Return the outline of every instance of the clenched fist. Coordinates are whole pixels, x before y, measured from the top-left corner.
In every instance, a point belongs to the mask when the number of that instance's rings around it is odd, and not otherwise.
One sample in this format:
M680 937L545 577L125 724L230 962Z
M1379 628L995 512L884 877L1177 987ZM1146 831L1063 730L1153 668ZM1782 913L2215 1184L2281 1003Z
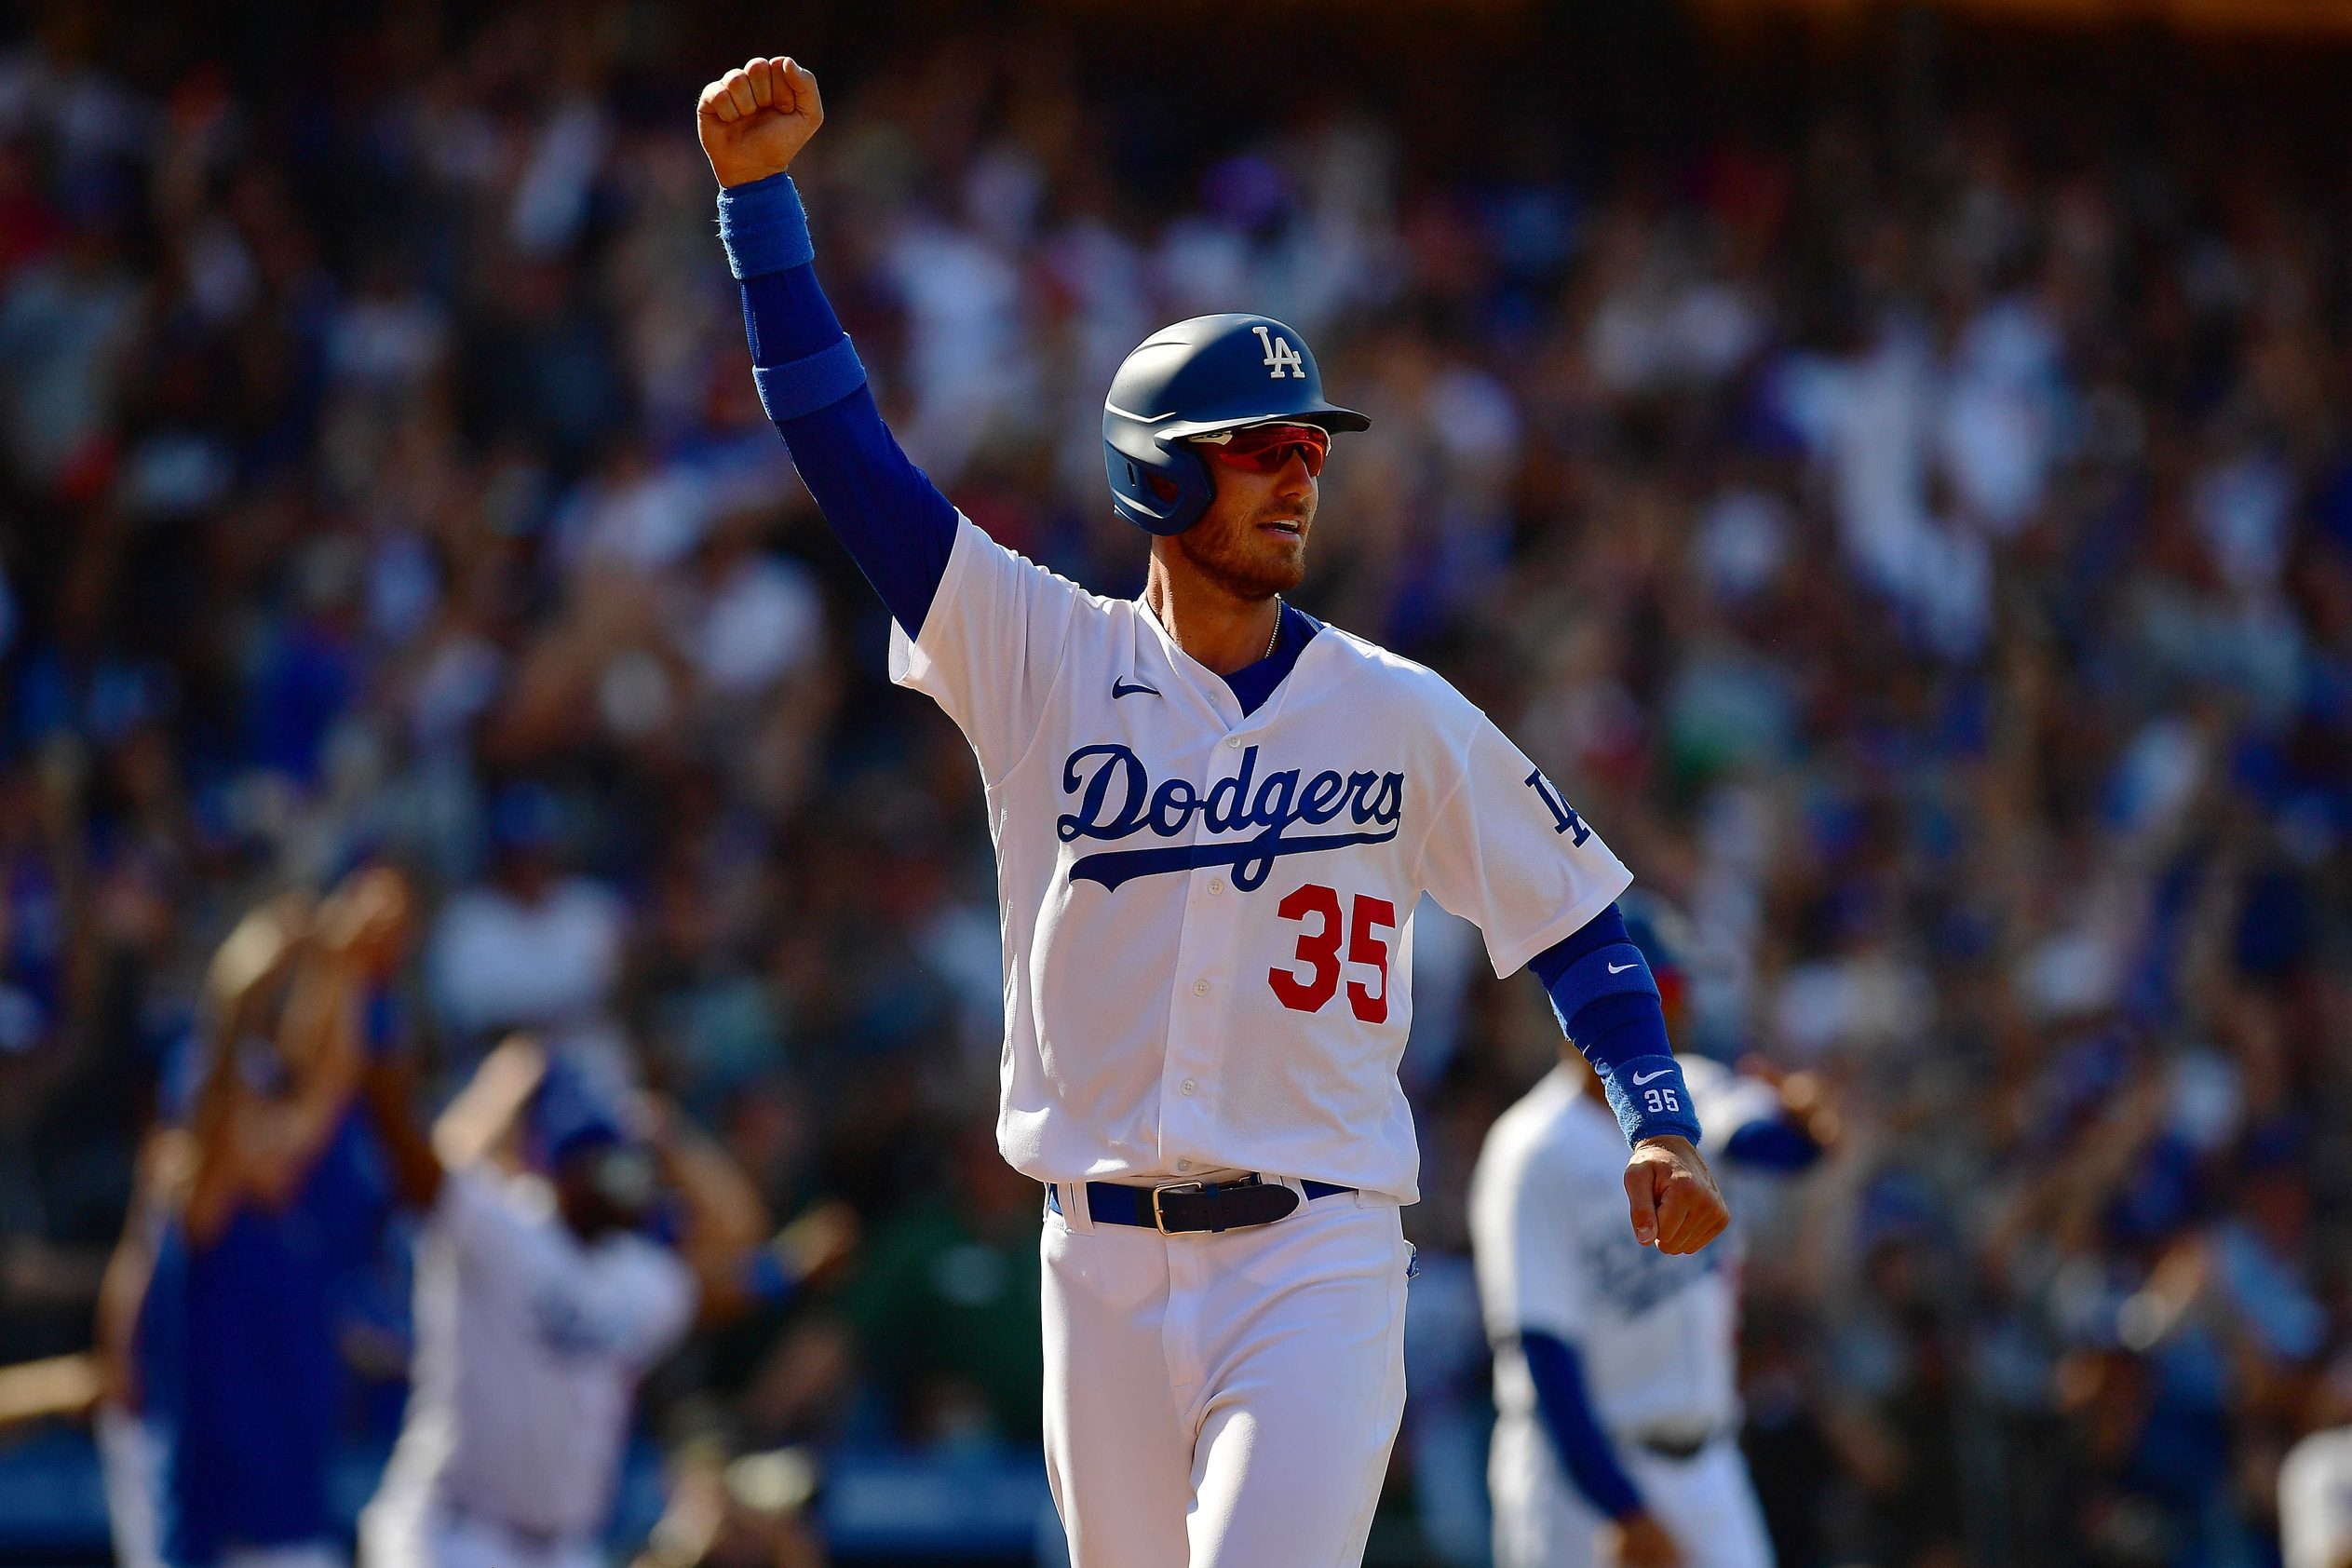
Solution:
M735 187L784 171L822 124L823 111L815 76L792 59L754 59L706 86L697 101L697 125L700 142L721 187Z
M1633 1151L1623 1176L1636 1241L1669 1254L1696 1253L1728 1225L1729 1210L1705 1161L1688 1141L1676 1135L1645 1139Z

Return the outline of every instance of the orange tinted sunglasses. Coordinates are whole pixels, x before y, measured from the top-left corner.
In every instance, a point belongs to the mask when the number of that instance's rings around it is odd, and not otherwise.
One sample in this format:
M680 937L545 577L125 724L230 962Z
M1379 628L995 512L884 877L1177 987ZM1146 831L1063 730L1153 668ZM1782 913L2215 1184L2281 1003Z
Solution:
M1295 424L1281 424L1251 426L1196 439L1208 453L1225 466L1264 475L1280 472L1293 453L1299 456L1310 477L1318 477L1330 446L1330 434L1319 426Z

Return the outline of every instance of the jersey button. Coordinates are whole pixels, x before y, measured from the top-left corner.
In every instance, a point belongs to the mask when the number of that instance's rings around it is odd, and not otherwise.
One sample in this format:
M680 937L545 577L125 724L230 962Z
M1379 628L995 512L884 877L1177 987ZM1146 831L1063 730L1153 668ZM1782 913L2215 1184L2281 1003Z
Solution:
M1197 1085L1194 1079L1187 1078L1182 1081L1181 1088L1183 1094L1189 1097L1196 1093Z
M1188 1172L1192 1168L1192 1162L1187 1158L1180 1158L1176 1163L1176 1169L1179 1173Z
M1208 891L1212 895L1220 895L1224 889L1224 883L1222 877L1212 877L1208 885Z
M1195 981L1192 989L1195 996L1207 996L1210 990L1210 983L1205 979L1201 979Z
M1239 748L1242 744L1242 738L1238 736L1229 736L1225 743L1231 748Z

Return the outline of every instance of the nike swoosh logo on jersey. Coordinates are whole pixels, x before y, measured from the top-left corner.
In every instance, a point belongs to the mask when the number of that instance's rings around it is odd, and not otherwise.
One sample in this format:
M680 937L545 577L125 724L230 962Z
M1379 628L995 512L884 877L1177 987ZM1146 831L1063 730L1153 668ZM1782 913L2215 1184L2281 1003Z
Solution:
M1669 1075L1673 1069L1659 1069L1645 1075L1638 1073L1631 1075L1631 1082L1634 1086L1639 1087L1656 1079Z
M1635 962L1621 966L1603 962L1609 974L1613 975L1629 970L1636 966Z
M1128 682L1115 677L1111 694L1115 701L1126 696L1141 693L1157 696L1162 695L1156 687L1139 682Z

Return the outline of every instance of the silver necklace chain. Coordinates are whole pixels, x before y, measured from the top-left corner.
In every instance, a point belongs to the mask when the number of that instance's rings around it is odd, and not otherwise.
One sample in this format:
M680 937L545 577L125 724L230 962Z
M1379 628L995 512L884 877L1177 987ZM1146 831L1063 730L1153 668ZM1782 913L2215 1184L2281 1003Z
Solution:
M1272 656L1279 639L1282 601L1276 595L1277 615L1264 653L1261 656L1262 660ZM1151 603L1147 596L1145 602L1154 618L1165 628L1167 624L1156 605Z

